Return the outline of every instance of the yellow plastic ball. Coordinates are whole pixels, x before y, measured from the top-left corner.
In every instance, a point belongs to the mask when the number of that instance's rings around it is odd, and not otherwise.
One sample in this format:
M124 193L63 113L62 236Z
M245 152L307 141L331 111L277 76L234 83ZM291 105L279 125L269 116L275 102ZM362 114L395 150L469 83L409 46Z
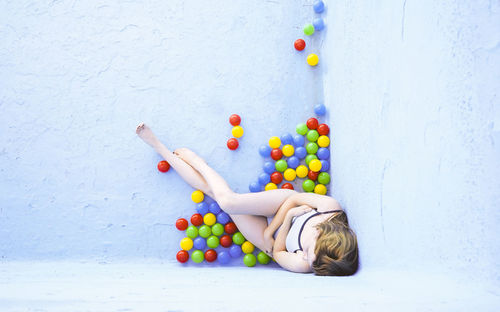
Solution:
M274 136L269 139L269 146L272 148L279 148L281 145L281 141L279 137L275 136Z
M200 190L196 190L191 194L191 198L193 202L198 203L202 202L204 199L204 194Z
M307 63L311 66L316 66L318 64L319 60L319 59L318 55L317 55L313 53L311 54L309 54L307 58Z
M289 157L293 155L294 153L294 147L291 145L285 145L284 147L283 145L282 151L284 156Z
M246 254L248 254L252 253L255 249L254 245L250 242L249 241L245 241L242 245L241 247L242 251Z
M317 159L314 159L310 161L309 166L310 169L315 172L319 172L321 170L322 166L321 161Z
M306 166L302 165L301 165L296 168L296 173L299 178L303 178L307 176L308 174L308 168Z
M272 183L268 183L265 187L265 191L277 189L277 185L276 184L271 182Z
M235 138L239 138L243 136L244 132L243 128L240 126L234 126L232 130L232 134Z
M216 222L216 216L212 213L207 213L203 218L204 223L209 226L211 226L215 224Z
M319 146L320 147L328 147L330 143L330 140L328 136L323 135L318 138L317 143Z
M284 175L284 179L288 181L292 181L296 179L297 174L294 169L290 168L289 168L285 170L283 174Z
M188 251L193 248L193 240L187 236L180 241L180 246L182 250Z
M322 195L326 195L327 191L327 189L325 185L321 184L317 184L314 189L314 193Z

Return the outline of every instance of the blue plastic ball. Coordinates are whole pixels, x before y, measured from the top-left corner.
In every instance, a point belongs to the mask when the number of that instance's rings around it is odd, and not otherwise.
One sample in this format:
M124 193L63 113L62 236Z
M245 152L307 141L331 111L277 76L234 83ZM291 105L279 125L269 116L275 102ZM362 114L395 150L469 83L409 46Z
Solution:
M325 172L329 170L330 164L330 162L326 160L320 160L322 165L321 170L321 172Z
M305 141L305 139L303 135L297 134L298 135L294 135L293 139L293 143L295 147L299 147L304 145Z
M313 3L313 8L316 14L317 13L322 13L324 10L324 5L323 1L319 0L318 0Z
M258 178L259 182L261 185L265 185L271 181L270 179L270 175L266 173L261 173Z
M288 167L294 169L295 169L299 166L300 162L300 159L296 156L291 156L287 161Z
M327 148L321 147L323 148L319 148L317 152L317 155L320 160L325 160L329 159L330 155L330 150Z
M202 202L197 204L196 209L199 214L204 215L209 212L209 206L206 202Z
M268 174L272 174L275 170L275 166L274 162L270 161L266 161L263 166L263 168L264 172Z
M320 104L315 105L314 110L316 114L316 115L320 116L324 116L326 113L326 108L324 104L320 103Z
M324 29L325 26L324 21L322 18L317 18L313 20L313 25L316 31L320 31Z
M307 153L307 151L305 147L300 146L295 149L295 156L296 156L300 159L304 159L306 157Z
M242 252L241 247L238 245L234 244L230 247L229 251L230 255L234 258L241 256Z
M262 145L259 149L259 154L263 157L265 158L270 157L271 149L268 145Z
M221 209L219 205L215 202L214 202L209 205L209 211L215 215L216 215L221 212Z
M291 134L289 133L287 133L280 137L282 145L292 144L293 140L293 138Z
M217 222L223 225L227 224L230 220L230 216L225 212L220 212L217 216Z
M193 242L193 245L195 249L202 250L206 248L206 239L202 237L198 236L200 237L195 238Z
M259 182L255 181L250 183L249 188L250 192L258 192L262 191L262 187Z
M220 251L218 254L217 258L220 264L226 264L230 262L231 258L231 256L229 252L225 251Z

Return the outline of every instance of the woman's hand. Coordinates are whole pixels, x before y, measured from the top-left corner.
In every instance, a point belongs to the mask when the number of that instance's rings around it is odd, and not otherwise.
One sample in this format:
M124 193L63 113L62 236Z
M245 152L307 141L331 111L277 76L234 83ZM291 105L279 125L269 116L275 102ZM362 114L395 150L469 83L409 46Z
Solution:
M309 212L312 210L313 210L313 208L307 205L303 205L290 209L287 213L287 217L290 218L297 217Z
M264 252L268 255L272 257L273 252L273 248L275 241L273 237L273 234L268 231L265 230L264 233L264 248L265 248Z

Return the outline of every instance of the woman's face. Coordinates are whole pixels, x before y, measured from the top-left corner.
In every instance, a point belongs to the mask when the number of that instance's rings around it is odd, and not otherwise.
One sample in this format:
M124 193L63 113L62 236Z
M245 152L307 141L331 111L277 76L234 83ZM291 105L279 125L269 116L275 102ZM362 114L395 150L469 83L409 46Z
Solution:
M316 230L316 232L313 243L309 245L309 247L305 250L305 254L306 260L312 268L312 263L315 261L316 257L316 256L314 252L319 232Z

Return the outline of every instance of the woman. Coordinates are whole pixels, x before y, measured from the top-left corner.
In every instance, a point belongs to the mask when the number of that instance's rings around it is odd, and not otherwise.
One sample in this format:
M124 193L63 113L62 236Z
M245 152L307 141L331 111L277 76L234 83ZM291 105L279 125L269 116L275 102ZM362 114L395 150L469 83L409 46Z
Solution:
M141 122L135 131L141 139L155 149L177 172L187 183L216 200L222 210L228 213L246 239L275 259L280 266L290 271L303 273L314 272L318 275L353 275L358 269L358 251L356 235L349 227L346 215L336 200L328 196L309 193L299 193L293 190L279 189L255 193L238 194L233 192L222 177L193 152L185 148L178 149L173 153L168 150L145 124Z

